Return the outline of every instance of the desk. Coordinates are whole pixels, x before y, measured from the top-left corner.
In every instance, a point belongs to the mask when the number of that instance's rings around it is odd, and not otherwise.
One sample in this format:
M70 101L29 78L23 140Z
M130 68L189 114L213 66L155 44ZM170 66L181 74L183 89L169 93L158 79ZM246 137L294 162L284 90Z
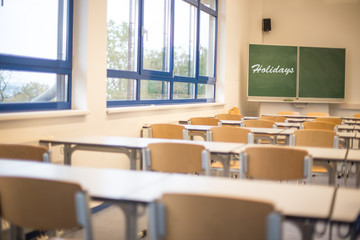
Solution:
M130 163L130 169L135 170L139 159L137 156L141 154L142 149L146 148L148 144L162 142L172 142L196 144L202 145L211 152L211 157L222 162L224 169L224 175L229 177L230 171L230 156L233 152L232 150L244 145L240 143L208 142L202 141L178 140L169 139L151 138L118 137L110 136L90 136L86 137L71 138L55 139L48 140L42 139L38 142L44 145L64 145L64 163L67 165L71 165L71 156L74 151L79 150L96 151L123 153L128 156ZM187 125L190 126L198 126L196 125Z
M125 211L127 222L127 226L126 239L136 239L137 226L136 219L136 206L139 204L148 204L166 192L180 192L199 193L223 196L229 196L251 198L265 200L273 202L277 210L281 211L284 216L292 218L309 219L327 219L330 215L331 205L335 187L288 184L284 184L273 182L253 180L249 181L180 174L174 174L125 170L90 168L44 163L33 162L22 168L13 167L12 170L0 168L0 176L18 176L39 178L53 180L62 180L75 182L80 184L89 194L95 200L108 201L116 204L129 211ZM15 160L0 160L0 166L13 165Z

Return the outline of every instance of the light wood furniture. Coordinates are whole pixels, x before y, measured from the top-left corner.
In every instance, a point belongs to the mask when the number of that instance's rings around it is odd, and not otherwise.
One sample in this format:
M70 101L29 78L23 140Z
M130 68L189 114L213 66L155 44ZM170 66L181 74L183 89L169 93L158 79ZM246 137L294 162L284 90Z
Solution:
M275 121L269 120L244 120L243 123L243 127L247 127L260 128L273 128L275 123Z
M18 159L25 160L39 161L50 162L50 153L46 147L42 146L31 145L19 144L0 144L0 158Z
M219 142L223 142L244 143L254 143L254 136L252 132L248 129L243 128L239 127L226 126L220 126L218 127L212 127L209 133L211 134L210 141ZM239 169L239 159L237 158L234 159L232 154L230 157L231 157L230 161L230 169L234 171L238 171ZM214 169L219 170L223 169L223 165L222 165L221 161L217 161L213 163L212 163L210 167Z
M358 118L360 118L360 113L356 113L358 114L354 114L353 117Z
M204 146L196 144L182 143L177 143L165 142L163 143L153 143L148 145L146 149L143 150L144 161L146 170L150 170L154 171L174 173L186 173L199 174L205 172L206 175L209 175L209 169L210 155Z
M301 130L295 130L290 138L290 145L297 146L317 147L334 148L338 148L339 140L336 132L330 130L314 129L305 129ZM333 164L328 164L323 162L315 162L313 165L312 172L316 174L329 174L329 184L332 185L335 183L334 173L333 175L334 168Z
M275 211L273 204L269 202L247 199L215 196L200 194L196 194L164 193L161 198L150 204L149 209L149 226L150 239L155 240L181 240L185 239L190 240L197 240L201 239L212 240L227 239L227 240L250 239L281 239L281 215Z
M329 114L328 113L320 112L308 112L310 113L306 113L306 116L312 117L325 116L329 116Z
M284 181L299 180L306 179L306 183L310 183L311 174L312 160L307 151L293 148L278 146L252 146L244 149L240 154L240 178L249 178L269 180Z
M194 117L189 119L189 124L192 125L203 125L218 126L220 121L219 119L210 117Z
M150 127L150 137L155 138L175 139L187 139L187 132L185 129L185 127L177 124L151 124Z
M190 118L188 122L189 125L195 125L212 126L217 126L221 125L220 119L215 118L211 117L192 117L194 118ZM199 136L206 140L207 136L201 131L191 131L189 134L190 138L194 140L194 136Z
M323 122L327 122L334 123L336 125L341 125L342 123L342 118L330 117L321 117L319 118L315 118L315 122L319 122L317 121Z
M286 121L286 117L280 116L273 116L265 115L267 116L262 116L258 119L263 120L268 120L276 122L284 122Z
M1 202L0 200L1 217L17 227L48 231L47 230L69 229L74 228L83 227L84 231L84 239L88 240L92 240L92 230L90 212L88 205L89 198L86 192L84 192L79 184L68 182L21 177L0 177L0 186ZM24 235L19 228L15 235L18 235L13 239L23 239Z
M302 123L303 129L318 129L334 131L336 127L336 124L330 122L320 121L313 122L307 121Z
M300 115L300 113L299 112L291 111L280 111L276 113L279 115Z
M227 113L234 114L240 115L240 111L239 108L235 107L233 107L227 111L229 112Z
M241 120L243 116L244 115L238 114L217 114L216 117L217 119L222 120L234 120L241 121Z

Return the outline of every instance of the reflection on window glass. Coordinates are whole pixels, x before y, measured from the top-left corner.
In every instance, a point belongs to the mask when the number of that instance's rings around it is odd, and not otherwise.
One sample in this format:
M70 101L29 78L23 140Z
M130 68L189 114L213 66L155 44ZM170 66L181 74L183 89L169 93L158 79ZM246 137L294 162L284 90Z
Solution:
M195 97L195 84L191 83L179 82L174 82L173 85L173 98L176 99L194 99Z
M63 102L68 100L67 90L68 84L68 78L66 75L62 75L50 73L27 72L23 71L14 71L0 70L0 103L8 103L53 102Z
M212 16L202 11L201 10L200 18L201 16L200 23L200 57L199 75L202 76L214 77L214 73L215 51L215 18Z
M214 10L216 10L216 0L201 0L201 4L202 4Z
M174 71L175 75L179 76L190 77L195 77L195 71L196 43L196 30L197 8L181 0L177 0L175 3L175 25L174 32L175 30L174 39Z
M5 0L0 8L0 54L23 56L59 60L66 60L66 28L67 24L66 20L67 14L67 0L56 1L42 0L33 1L23 0Z
M107 78L107 100L135 100L136 98L136 80L132 79Z
M215 96L215 85L209 84L198 84L197 98L199 99L210 98L214 98Z
M137 66L138 24L138 0L107 0L107 44L108 42L107 51L107 68L111 69L129 71L137 71Z
M143 67L144 69L160 71L169 72L170 58L170 0L144 0L144 17L143 40Z
M169 82L165 81L147 80L141 80L140 99L143 100L152 100L169 99L169 86L170 86Z

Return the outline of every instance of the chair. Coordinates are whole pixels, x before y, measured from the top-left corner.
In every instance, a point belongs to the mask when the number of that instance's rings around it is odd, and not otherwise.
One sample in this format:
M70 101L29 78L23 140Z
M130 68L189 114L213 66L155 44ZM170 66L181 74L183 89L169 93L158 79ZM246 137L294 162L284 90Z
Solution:
M315 122L327 122L334 123L336 125L341 125L342 123L342 118L330 117L323 117L319 118L315 118Z
M217 119L222 120L234 120L241 121L241 120L243 116L244 115L236 114L217 114L216 117Z
M360 118L360 113L356 113L358 114L354 114L353 117Z
M193 125L202 125L213 126L217 126L221 125L221 123L219 119L212 117L194 117L189 119L188 124ZM205 133L201 131L190 131L189 134L190 138L194 140L194 136L199 136L206 140L206 133Z
M150 137L155 138L175 139L187 139L187 132L184 126L175 124L151 124L150 127Z
M210 117L194 117L189 119L189 124L192 125L201 125L218 126L220 121L220 120L216 118Z
M275 122L271 120L263 120L257 119L259 120L244 120L242 126L243 127L264 128L272 128L275 126ZM258 134L256 134L255 137L257 138L257 142L260 143L273 143L275 139L266 135Z
M84 239L88 240L92 240L92 229L90 217L90 211L88 205L89 197L81 188L78 184L74 183L30 178L16 177L0 177L0 192L1 196L0 207L1 217L8 221L17 228L16 235L16 239L23 239L21 228L35 229L44 231L75 228L83 227L84 231Z
M258 119L263 120L268 120L276 122L284 122L286 121L286 117L280 116L262 116Z
M305 129L301 130L295 130L290 138L290 145L295 146L315 147L336 148L338 147L339 141L338 137L335 131L326 130L318 129ZM333 164L326 164L323 162L314 162L314 166L312 168L312 172L316 174L329 174L329 185L335 184L335 176Z
M229 112L227 113L231 114L235 114L240 115L240 111L239 108L235 107L233 107L227 111Z
M206 150L204 146L198 144L178 143L172 143L166 142L164 143L153 143L148 145L146 149L143 150L144 164L146 170L174 173L194 173L199 174L204 171L206 175L209 175L209 167L210 153Z
M300 113L299 112L291 111L280 111L276 113L279 115L300 115Z
M320 129L325 130L336 131L336 124L328 122L325 122L318 121L314 122L303 122L302 125L303 129Z
M210 134L210 141L219 142L225 142L242 143L249 144L254 143L254 136L252 132L248 129L243 128L239 127L227 126L221 126L217 127L212 127L208 134ZM231 155L230 164L230 165L232 172L240 170L239 169L239 161L237 156L237 158ZM218 170L223 169L223 166L221 162L221 159L216 159L219 160L215 162L210 165L211 168ZM220 157L222 156L217 156Z
M46 147L42 146L31 145L19 144L0 144L0 158L17 159L25 160L29 160L45 162L50 162L50 153Z
M236 198L238 197L225 197L201 194L163 194L161 198L153 202L149 206L149 227L150 239L155 240L201 240L199 239L214 240L224 239L228 240L249 239L281 239L281 224L282 218L280 214L276 212L273 204L264 201Z
M321 116L329 116L329 114L328 113L320 112L310 112L305 114L307 115L305 116L312 116L316 117Z
M299 180L306 179L306 183L310 183L312 160L307 151L290 147L276 146L254 146L246 148L243 152L240 153L240 178L251 178L267 180L284 181Z

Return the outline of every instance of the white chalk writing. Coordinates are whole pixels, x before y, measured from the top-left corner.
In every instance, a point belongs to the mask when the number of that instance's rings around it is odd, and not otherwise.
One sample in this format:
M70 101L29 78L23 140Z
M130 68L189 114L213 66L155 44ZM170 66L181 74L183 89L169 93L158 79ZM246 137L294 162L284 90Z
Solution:
M276 67L272 67L274 66L269 65L266 67L262 67L264 66L259 64L255 64L250 67L253 69L253 73L278 73L287 75L293 73L294 73L294 68L284 68L279 65Z

